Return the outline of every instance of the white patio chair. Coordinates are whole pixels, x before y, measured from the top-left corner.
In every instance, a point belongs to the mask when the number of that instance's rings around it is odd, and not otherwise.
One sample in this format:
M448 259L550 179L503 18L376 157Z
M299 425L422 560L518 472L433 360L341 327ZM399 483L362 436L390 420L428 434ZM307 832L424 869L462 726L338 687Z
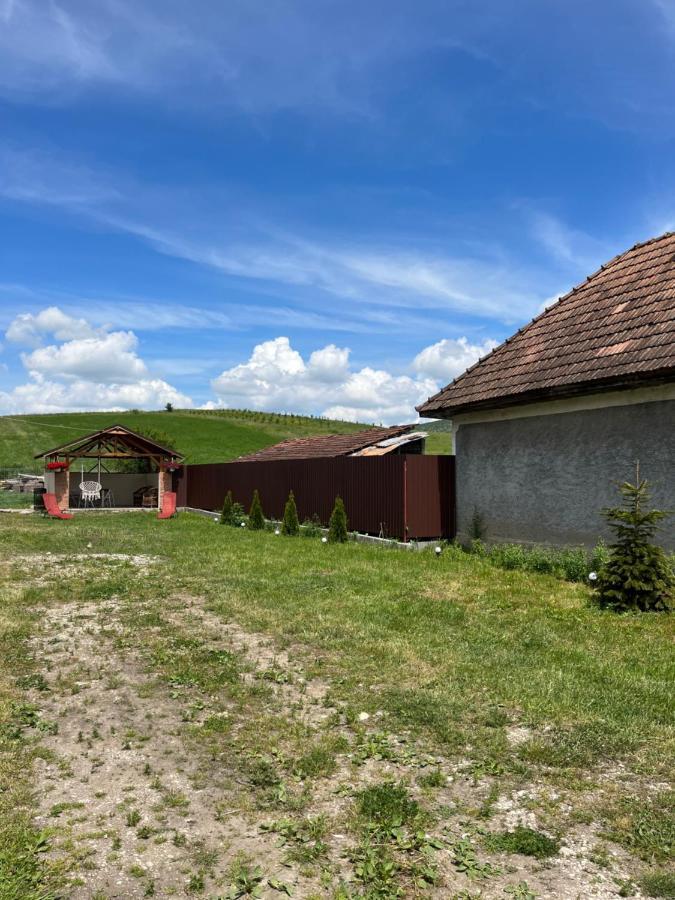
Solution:
M85 481L80 484L79 487L81 494L80 503L86 508L89 504L92 508L97 500L100 504L102 486L99 482Z

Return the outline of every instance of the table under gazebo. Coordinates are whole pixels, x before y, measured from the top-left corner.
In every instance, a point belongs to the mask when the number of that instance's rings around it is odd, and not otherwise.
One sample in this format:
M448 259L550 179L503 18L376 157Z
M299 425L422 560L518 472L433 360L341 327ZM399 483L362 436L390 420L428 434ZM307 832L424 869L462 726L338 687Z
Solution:
M161 509L163 494L172 491L174 475L180 470L184 458L181 454L121 425L114 425L58 446L35 456L44 461L46 495L54 495L59 510L98 509Z

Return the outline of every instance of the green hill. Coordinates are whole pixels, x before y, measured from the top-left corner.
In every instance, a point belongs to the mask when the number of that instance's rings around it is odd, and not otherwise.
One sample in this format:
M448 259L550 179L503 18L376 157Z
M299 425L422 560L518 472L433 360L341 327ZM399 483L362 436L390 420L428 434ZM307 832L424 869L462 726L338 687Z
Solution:
M0 417L0 468L17 468L28 473L37 469L34 455L101 428L118 423L142 433L148 431L167 436L173 447L186 456L188 463L199 463L226 461L289 438L329 433L347 433L365 429L367 425L309 417L240 410L176 410L172 412L149 412L139 411L92 413L72 413Z

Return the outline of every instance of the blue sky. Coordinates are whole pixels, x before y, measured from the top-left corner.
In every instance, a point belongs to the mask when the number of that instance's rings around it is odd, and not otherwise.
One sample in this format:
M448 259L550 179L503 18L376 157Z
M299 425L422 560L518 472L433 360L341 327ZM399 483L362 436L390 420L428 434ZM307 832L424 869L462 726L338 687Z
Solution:
M675 173L675 0L422 2L297 0L162 0L0 0L0 413L161 406L166 402L280 409L387 422L410 420L418 403L613 255L673 226Z

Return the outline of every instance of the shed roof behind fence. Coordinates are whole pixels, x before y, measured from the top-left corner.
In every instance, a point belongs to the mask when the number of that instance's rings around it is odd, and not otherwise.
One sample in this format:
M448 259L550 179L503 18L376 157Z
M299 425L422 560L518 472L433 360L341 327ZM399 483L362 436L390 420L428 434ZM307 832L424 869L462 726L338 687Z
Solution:
M334 434L287 440L272 446L239 458L234 462L244 462L289 459L325 458L347 456L354 454L368 447L376 445L383 441L405 434L413 429L414 425L400 425L386 428L374 428L350 434Z
M675 233L669 233L634 247L615 258L418 408L421 415L446 417L469 409L489 408L628 386L639 386L675 377Z

